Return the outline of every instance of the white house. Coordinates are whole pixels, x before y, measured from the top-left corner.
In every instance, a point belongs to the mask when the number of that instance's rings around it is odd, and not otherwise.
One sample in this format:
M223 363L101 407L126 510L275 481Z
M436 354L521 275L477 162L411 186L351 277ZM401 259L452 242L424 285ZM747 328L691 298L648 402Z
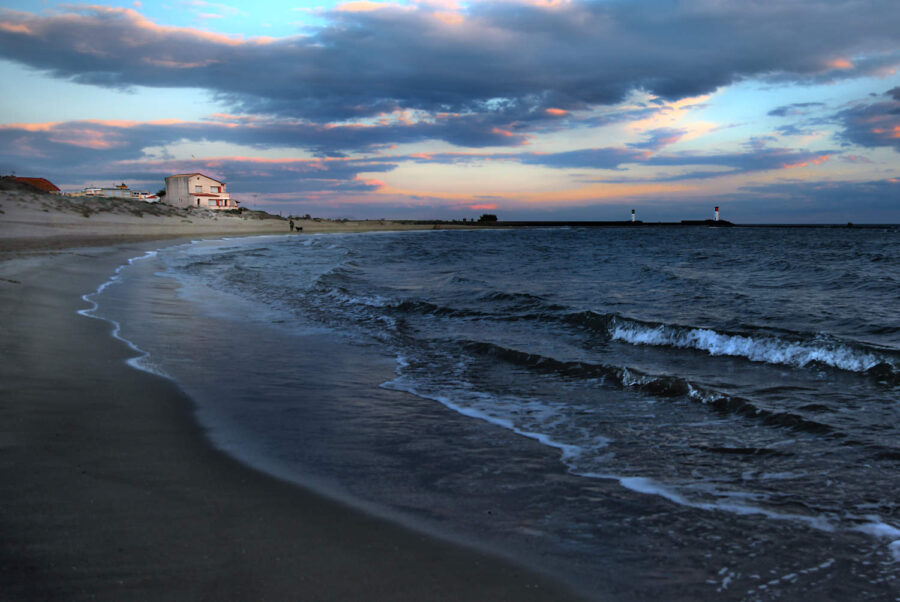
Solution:
M166 190L165 203L180 207L192 207L205 208L217 210L236 209L238 203L230 198L224 183L199 173L173 175L165 178L166 184Z

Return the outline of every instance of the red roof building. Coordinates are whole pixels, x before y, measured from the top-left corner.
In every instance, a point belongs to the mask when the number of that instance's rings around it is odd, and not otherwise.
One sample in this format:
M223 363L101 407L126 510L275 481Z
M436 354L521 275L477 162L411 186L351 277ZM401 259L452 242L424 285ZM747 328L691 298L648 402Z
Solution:
M54 193L61 193L60 189L47 179L43 178L14 177L15 181L26 184L41 192Z

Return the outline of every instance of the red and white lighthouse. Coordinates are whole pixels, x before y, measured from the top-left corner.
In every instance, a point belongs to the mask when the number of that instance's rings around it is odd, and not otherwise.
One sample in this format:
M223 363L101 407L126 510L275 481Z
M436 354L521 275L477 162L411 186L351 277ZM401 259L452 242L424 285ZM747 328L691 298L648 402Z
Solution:
M719 208L717 205L715 208L715 221L719 221Z

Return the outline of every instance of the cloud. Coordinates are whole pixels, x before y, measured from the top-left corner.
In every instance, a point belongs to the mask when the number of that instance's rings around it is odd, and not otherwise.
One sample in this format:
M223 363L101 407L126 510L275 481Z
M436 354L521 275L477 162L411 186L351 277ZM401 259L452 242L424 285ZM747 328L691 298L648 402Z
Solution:
M770 222L806 223L855 223L900 223L900 181L893 179L860 182L787 182L743 187L736 193L719 198L723 204L735 204L736 215L750 221L754 216L767 215Z
M894 0L867 0L853 3L804 0L776 3L749 3L738 0L680 3L663 0L640 2L586 2L544 3L475 1L455 11L428 2L405 6L383 4L369 11L335 10L322 14L325 24L307 34L275 39L226 36L194 29L160 26L131 9L95 7L67 8L62 12L41 14L7 11L0 16L0 56L59 76L94 85L115 87L142 86L205 88L243 112L304 119L317 123L363 118L402 109L475 116L508 123L559 120L561 112L618 102L637 89L670 101L703 94L739 80L757 78L805 82L833 80L877 73L900 63L896 32L900 31L900 5Z
M805 115L815 108L824 107L824 103L816 102L807 102L805 103L795 103L778 107L769 111L767 115L772 116L783 117L792 116Z
M511 162L554 169L586 169L622 171L627 164L629 169L643 166L662 167L712 167L714 170L693 171L671 176L651 177L644 173L631 179L587 179L588 182L623 183L648 182L670 182L693 179L704 179L777 170L787 170L823 164L841 153L834 150L812 151L772 148L750 144L746 152L724 153L654 153L632 147L646 145L639 143L625 148L617 147L590 148L552 153L530 152L508 153L417 153L405 156L394 156L382 159L394 163L411 162L441 164L456 164L479 163L494 161ZM862 159L854 156L850 161ZM652 135L648 143L657 137Z
M66 154L54 148L47 149L37 142L32 150L36 153L47 151L45 156L22 157L8 154L3 134L5 130L0 129L0 162L4 172L13 171L20 174L35 173L45 174L64 189L74 190L89 184L119 181L136 182L155 191L164 185L164 178L174 173L201 172L226 181L231 191L238 197L251 193L268 194L288 194L296 198L303 195L315 194L322 195L371 193L380 190L384 184L367 176L374 174L391 172L399 163L387 160L376 160L332 158L298 159L269 159L235 156L183 160L165 159L152 159L133 153L126 157L116 149L108 150L101 145L93 145L88 148L76 147ZM64 129L68 133L78 133L78 129ZM97 160L97 156L104 156L104 160Z
M670 128L659 128L650 131L648 139L642 142L627 145L632 148L653 151L657 151L682 139L688 133L686 130Z
M795 151L787 149L763 149L740 153L705 154L683 153L668 155L658 155L646 160L645 165L669 166L707 165L711 166L728 167L740 172L759 171L790 168L806 163L821 163L836 151Z
M840 135L847 142L868 148L881 147L891 147L896 151L900 152L900 88L894 88L886 93L887 99L872 103L860 104L838 113L836 118L843 128Z
M339 125L317 124L293 120L218 115L204 121L180 121L134 122L99 120L0 125L0 158L27 157L50 166L55 162L66 164L92 161L134 159L143 156L144 148L166 146L183 140L231 143L261 149L285 147L307 149L322 156L342 156L344 151L364 151L395 143L408 143L439 139L469 147L498 146L519 146L529 138L524 134L510 131L475 116L438 116L435 120L410 123L392 122L358 125L349 124Z
M499 161L538 166L553 169L586 169L622 171L625 165L632 167L648 166L663 167L711 167L717 169L695 170L675 175L654 177L644 174L628 179L586 179L587 182L619 183L652 182L671 182L696 179L706 179L767 171L796 169L825 163L839 153L833 150L809 151L774 148L751 144L746 152L724 153L654 153L636 148L648 145L662 135L658 131L645 143L630 145L626 148L616 147L590 148L552 153L529 152L511 153L446 153L414 154L403 157L395 156L385 160L398 163L411 161L420 163L457 164Z
M148 122L98 120L0 125L0 170L40 172L63 182L82 183L87 172L96 178L118 179L136 176L159 179L172 172L217 169L217 174L240 188L275 192L317 190L375 191L383 188L360 177L361 173L386 173L405 163L454 164L504 162L562 170L618 171L629 175L619 179L582 176L582 182L633 184L638 181L659 183L707 179L773 170L792 169L824 163L839 152L827 150L817 152L765 147L765 140L752 140L745 152L723 153L666 153L664 148L682 137L682 130L660 128L646 133L645 140L621 147L597 147L558 152L463 152L390 154L385 145L397 139L413 141L428 138L436 128L451 128L449 124L393 121L368 126L311 124L299 121L217 114L204 121L171 120ZM164 161L167 147L184 141L234 144L248 149L318 148L320 159L206 159L191 161ZM349 159L335 149L381 150L370 158ZM646 167L686 168L656 176L647 172ZM477 136L478 128L461 128L461 135ZM494 133L499 141L508 141L510 133Z
M615 170L620 168L621 164L638 162L645 159L645 152L618 148L592 148L579 150L555 153L531 153L515 155L514 159L521 163L529 165L539 165L552 168L581 168Z

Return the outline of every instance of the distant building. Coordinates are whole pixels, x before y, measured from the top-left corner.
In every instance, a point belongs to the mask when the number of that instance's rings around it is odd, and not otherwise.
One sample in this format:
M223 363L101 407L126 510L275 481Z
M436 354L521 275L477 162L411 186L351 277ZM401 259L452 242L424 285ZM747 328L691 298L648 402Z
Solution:
M230 198L224 183L199 173L173 175L166 178L166 190L165 203L180 207L190 207L205 208L217 210L236 209L239 204Z
M132 190L124 183L110 187L86 187L80 192L71 194L71 196L88 196L93 197L116 198L135 200L142 200L148 202L157 202L159 198L155 195L145 191Z
M43 178L17 177L13 177L12 179L18 182L28 185L37 190L43 192L57 194L61 193L60 189L47 179Z

